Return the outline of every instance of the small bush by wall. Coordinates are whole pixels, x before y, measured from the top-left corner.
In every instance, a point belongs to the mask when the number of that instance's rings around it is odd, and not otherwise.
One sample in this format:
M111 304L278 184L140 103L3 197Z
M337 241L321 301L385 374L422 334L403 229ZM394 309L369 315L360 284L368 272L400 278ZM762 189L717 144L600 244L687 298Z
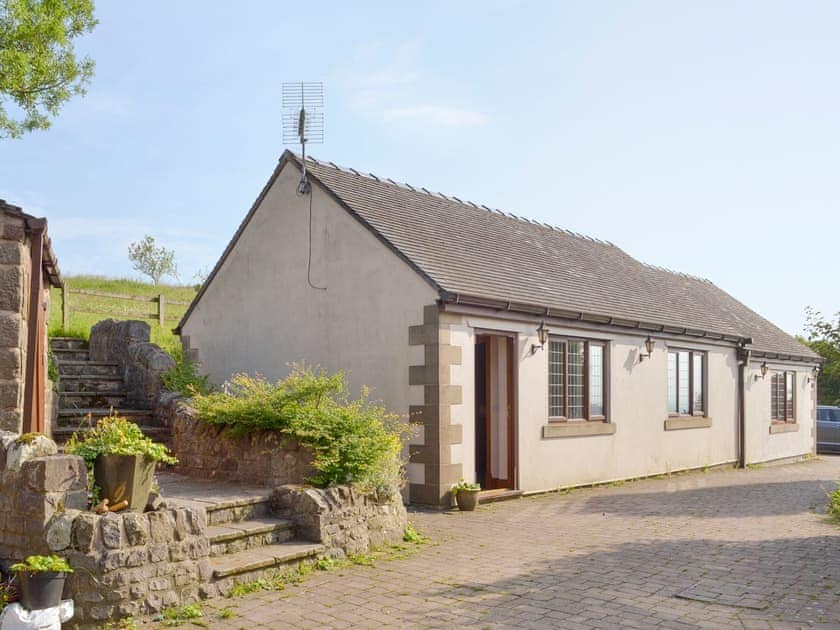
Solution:
M228 428L203 422L196 417L197 412L181 398L164 397L156 412L158 421L172 430L171 448L180 461L175 472L194 477L242 482L272 487L277 485L302 483L314 473L311 452L301 447L293 438L276 431L260 431L238 437Z
M225 391L195 396L192 401L201 420L209 424L227 427L233 436L252 435L266 430L279 432L290 437L313 454L312 466L315 472L309 479L312 484L323 486L350 484L376 496L389 497L398 494L403 484L400 457L403 442L407 435L407 427L398 417L368 399L366 391L358 400L350 397L346 380L343 374L328 375L322 371L317 372L307 367L295 366L288 377L273 384L262 379L240 374L232 378Z

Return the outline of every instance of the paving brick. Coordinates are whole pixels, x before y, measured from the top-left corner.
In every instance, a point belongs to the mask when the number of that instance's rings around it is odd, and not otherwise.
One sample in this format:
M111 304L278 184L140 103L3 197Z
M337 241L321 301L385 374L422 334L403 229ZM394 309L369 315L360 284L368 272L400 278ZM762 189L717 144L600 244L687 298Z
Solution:
M836 627L840 616L840 528L825 519L826 493L840 477L840 457L826 457L804 463L739 471L720 470L528 498L482 506L475 513L415 511L409 515L413 525L436 541L414 556L369 567L358 566L317 575L280 593L257 593L235 600L237 616L228 621L212 616L212 628L311 627L382 627L581 628L761 628ZM702 600L676 598L677 594L700 594ZM218 610L228 602L214 603Z

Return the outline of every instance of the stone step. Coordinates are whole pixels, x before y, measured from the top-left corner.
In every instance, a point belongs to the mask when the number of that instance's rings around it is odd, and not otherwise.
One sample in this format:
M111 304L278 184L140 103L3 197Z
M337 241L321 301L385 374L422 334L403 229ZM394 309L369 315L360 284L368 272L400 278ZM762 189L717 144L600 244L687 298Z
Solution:
M60 377L85 375L88 376L120 376L119 367L117 363L98 362L88 361L62 361L56 363Z
M50 340L50 347L52 351L71 349L88 349L88 341L82 338L66 337L52 337Z
M55 360L59 366L63 363L70 362L89 361L89 349L60 349L53 348L52 353Z
M93 391L71 392L60 392L60 406L62 409L85 408L99 408L110 409L111 407L118 408L123 405L126 395L125 391Z
M112 408L103 407L105 408L92 407L84 408L81 407L77 408L60 408L58 413L57 424L60 427L74 428L84 425L94 424L101 418L112 415ZM154 413L150 410L124 409L113 407L113 415L122 416L138 424L150 426L154 425Z
M214 525L208 526L207 531L211 547L210 553L211 557L234 554L245 550L290 541L293 537L293 524L290 520L270 517L228 523L224 525Z
M118 392L122 390L123 386L123 380L121 376L101 376L86 374L81 375L61 375L59 382L59 394L71 392Z
M222 556L211 558L210 562L215 580L221 580L234 577L236 581L246 581L269 569L273 570L277 568L294 564L302 560L313 558L325 551L324 545L300 541L291 541L282 543L262 546Z
M219 526L251 520L261 519L271 515L268 495L261 496L245 497L220 502L210 505L205 505L208 525L213 526Z

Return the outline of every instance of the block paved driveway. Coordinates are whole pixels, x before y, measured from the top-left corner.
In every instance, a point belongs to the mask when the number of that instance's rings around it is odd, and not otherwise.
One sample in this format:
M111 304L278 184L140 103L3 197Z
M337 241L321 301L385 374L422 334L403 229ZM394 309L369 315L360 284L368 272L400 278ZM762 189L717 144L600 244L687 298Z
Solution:
M715 470L539 496L484 506L474 513L413 511L409 519L436 542L410 558L327 572L315 572L303 584L278 592L205 602L205 621L213 628L429 627L612 628L788 628L811 627L840 628L840 528L825 517L826 495L840 478L840 457L828 456L807 462L742 470ZM236 616L223 621L217 610L230 605Z

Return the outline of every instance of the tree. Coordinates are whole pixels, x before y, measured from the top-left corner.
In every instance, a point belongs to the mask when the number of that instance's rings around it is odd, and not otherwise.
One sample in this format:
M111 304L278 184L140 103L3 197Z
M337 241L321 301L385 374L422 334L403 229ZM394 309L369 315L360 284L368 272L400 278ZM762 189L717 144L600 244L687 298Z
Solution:
M142 241L129 244L128 255L134 269L150 277L154 285L158 284L161 277L169 275L177 278L177 266L175 260L175 254L173 250L169 250L162 246L157 246L154 238L149 235L145 235Z
M94 62L88 57L77 59L74 49L74 39L93 30L96 25L93 0L0 0L0 137L17 138L32 130L50 128L50 116L56 116L62 105L74 95L85 93L85 87L93 76ZM13 112L7 110L5 101L11 101Z
M840 405L840 312L835 315L836 321L824 318L823 314L807 306L805 330L808 335L806 343L810 348L821 355L825 360L821 370L818 383L819 391L819 400L820 404Z

